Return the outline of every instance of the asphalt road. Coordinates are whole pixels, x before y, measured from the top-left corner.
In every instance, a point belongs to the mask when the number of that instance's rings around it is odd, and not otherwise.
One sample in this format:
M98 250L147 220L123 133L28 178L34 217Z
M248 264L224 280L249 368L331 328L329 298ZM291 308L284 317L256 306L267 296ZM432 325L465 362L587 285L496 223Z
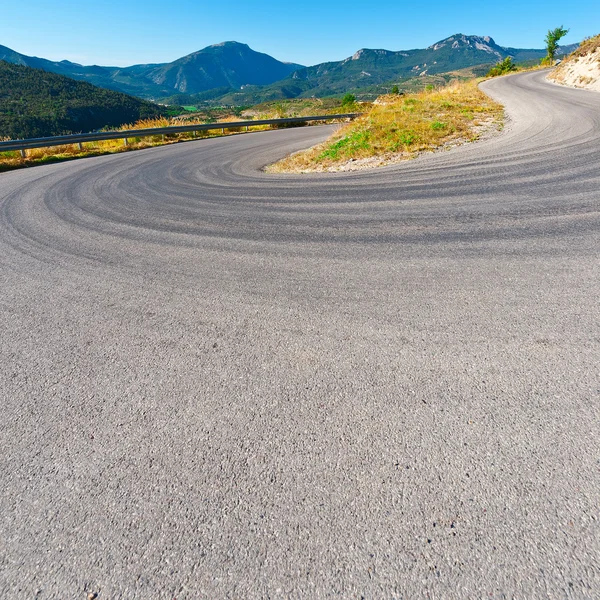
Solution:
M206 140L7 173L0 176L0 592L2 598L200 598L598 598L600 594L600 443L599 439L600 345L600 94L545 83L541 72L488 81L484 89L505 104L511 121L498 138L380 170L348 174L266 176L258 167L328 136L331 127L285 130Z

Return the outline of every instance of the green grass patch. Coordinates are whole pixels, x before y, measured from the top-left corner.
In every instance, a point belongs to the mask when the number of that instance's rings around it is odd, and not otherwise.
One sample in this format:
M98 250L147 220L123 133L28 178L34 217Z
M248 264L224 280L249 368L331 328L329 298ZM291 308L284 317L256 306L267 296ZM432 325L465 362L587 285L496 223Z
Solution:
M342 156L353 156L357 151L369 149L369 131L357 131L339 140L333 144L318 156L317 160L321 161L328 158L329 159L336 160Z
M338 166L351 160L378 157L384 160L395 160L392 154L400 154L399 158L410 158L423 151L430 151L455 140L459 143L474 140L473 127L483 122L500 123L503 112L502 107L478 89L476 81L464 82L455 81L446 86L427 90L407 96L385 95L359 118L339 130L326 142L308 150L296 153L269 167L269 172L298 172L318 170L335 170Z

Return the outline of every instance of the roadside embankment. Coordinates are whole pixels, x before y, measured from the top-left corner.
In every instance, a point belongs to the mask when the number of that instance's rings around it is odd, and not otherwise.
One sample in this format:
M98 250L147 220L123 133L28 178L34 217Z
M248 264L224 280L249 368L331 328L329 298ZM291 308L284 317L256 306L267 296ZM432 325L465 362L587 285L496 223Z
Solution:
M336 131L329 140L312 148L293 154L265 169L272 173L286 173L331 172L358 170L387 165L413 158L422 153L451 147L474 141L501 129L503 121L503 107L481 91L474 80L467 82L454 82L445 87L407 95L388 95L380 97L373 107L360 118Z
M571 54L566 58L548 75L548 79L560 84L572 87L582 88L600 91L600 34L586 40Z

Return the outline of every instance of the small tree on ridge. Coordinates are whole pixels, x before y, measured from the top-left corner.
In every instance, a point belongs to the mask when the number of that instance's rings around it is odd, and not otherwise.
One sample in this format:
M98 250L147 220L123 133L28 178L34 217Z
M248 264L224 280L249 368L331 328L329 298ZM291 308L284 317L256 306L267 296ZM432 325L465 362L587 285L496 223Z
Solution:
M542 64L553 65L554 63L556 53L558 49L558 41L562 38L569 32L569 29L564 29L562 25L552 30L548 30L545 40L547 52L547 56L542 60Z

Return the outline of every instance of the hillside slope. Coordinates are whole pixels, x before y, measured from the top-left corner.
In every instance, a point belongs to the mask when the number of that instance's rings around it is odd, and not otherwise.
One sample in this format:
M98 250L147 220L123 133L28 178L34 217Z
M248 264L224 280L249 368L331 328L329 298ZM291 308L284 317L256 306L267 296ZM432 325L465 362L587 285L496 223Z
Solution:
M0 61L0 138L5 137L15 139L49 136L91 131L108 126L116 127L142 119L159 116L166 109L155 104L117 92L96 87L88 83L74 80L64 76L25 66Z
M141 90L140 83L133 78L131 82L124 81L118 82L113 79L122 70L117 67L104 67L96 65L85 66L65 60L61 61L52 61L42 58L24 55L4 46L0 45L0 60L13 64L30 67L36 69L41 69L47 72L54 73L78 80L87 82L100 87L134 95L138 95ZM163 91L151 85L152 90L147 92L155 91L160 95ZM145 69L156 65L144 65Z
M98 86L145 98L154 99L171 95L175 93L199 93L218 87L237 88L246 85L266 85L286 77L303 65L281 62L266 54L254 51L248 45L235 42L226 42L213 45L169 63L161 64L136 65L122 68L118 67L84 66L68 61L57 62L35 57L29 57L0 45L0 59L11 63L40 69L91 83Z
M573 87L583 88L600 91L600 35L597 35L585 41L575 51L566 58L548 75L548 79L561 84Z

